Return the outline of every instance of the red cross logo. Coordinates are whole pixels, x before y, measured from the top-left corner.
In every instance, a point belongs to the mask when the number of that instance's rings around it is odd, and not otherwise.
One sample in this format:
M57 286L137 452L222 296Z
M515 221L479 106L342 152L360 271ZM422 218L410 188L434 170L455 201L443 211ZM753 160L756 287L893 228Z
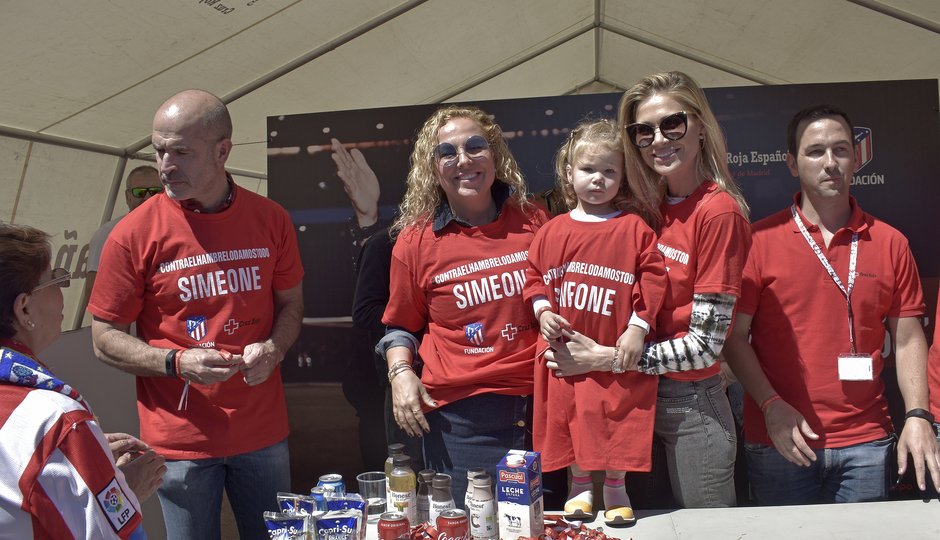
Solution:
M506 327L501 331L502 336L506 338L510 341L514 340L514 336L519 330L510 323L506 325Z
M222 329L230 335L232 335L239 326L238 321L237 323L234 319L230 319Z

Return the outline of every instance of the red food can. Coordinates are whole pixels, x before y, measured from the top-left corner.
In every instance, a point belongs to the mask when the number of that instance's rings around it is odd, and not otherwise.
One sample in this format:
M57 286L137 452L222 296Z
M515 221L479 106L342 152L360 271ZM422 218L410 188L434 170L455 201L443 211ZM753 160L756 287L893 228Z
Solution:
M386 512L381 515L378 524L378 536L379 540L396 540L402 537L409 537L411 529L407 516L401 512Z
M469 540L469 520L467 514L464 510L452 509L440 513L436 523L438 532L437 540Z

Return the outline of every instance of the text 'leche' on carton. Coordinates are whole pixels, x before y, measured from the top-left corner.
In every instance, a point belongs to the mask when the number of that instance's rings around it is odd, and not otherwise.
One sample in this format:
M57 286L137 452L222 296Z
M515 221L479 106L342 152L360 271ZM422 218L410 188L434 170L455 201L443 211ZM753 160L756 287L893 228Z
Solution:
M500 539L515 540L520 536L536 537L544 532L541 462L539 453L516 450L510 450L497 466L497 490L499 533Z

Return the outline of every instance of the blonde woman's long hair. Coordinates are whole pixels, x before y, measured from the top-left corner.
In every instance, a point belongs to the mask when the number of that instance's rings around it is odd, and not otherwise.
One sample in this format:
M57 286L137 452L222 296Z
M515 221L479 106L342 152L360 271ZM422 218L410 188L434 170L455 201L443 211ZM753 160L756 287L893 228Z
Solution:
M740 190L731 177L727 162L727 144L723 133L709 105L703 89L689 76L677 70L654 74L639 80L624 94L620 102L618 118L620 125L625 127L636 122L636 111L640 104L655 95L669 96L679 102L685 110L696 115L704 125L705 135L701 145L697 170L700 175L715 182L719 191L726 191L737 203L746 219L750 210ZM644 195L636 197L642 205L650 204L646 209L654 218L650 225L656 228L663 222L659 207L665 195L666 189L664 179L647 166L637 147L624 136L625 168L633 190Z
M495 179L516 188L507 204L516 204L524 211L529 208L527 186L519 167L502 135L502 129L483 111L473 106L455 105L437 109L420 129L410 160L411 167L407 179L407 190L399 209L399 215L390 229L396 235L406 228L412 226L419 230L430 225L436 210L446 196L439 183L439 178L433 152L438 143L439 130L450 121L459 118L467 118L477 123L484 132L495 167Z

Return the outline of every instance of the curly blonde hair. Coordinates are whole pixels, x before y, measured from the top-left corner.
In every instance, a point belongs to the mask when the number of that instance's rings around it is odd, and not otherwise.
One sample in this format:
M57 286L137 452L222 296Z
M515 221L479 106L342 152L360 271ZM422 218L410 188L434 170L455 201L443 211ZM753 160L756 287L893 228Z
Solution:
M568 167L573 166L585 154L598 155L609 152L619 154L623 159L623 143L621 131L617 123L607 119L594 120L588 119L582 121L570 132L567 140L557 152L555 160L555 171L557 184L563 192L569 209L577 208L578 200L572 184L568 179ZM637 196L626 175L625 170L617 193L610 202L613 209L621 209L625 207L638 214L649 223L650 216L644 206L637 201Z
M727 162L727 144L723 133L709 105L703 89L689 76L677 70L654 74L639 80L624 94L620 102L618 118L620 125L625 127L636 122L636 112L641 103L656 95L668 96L679 102L685 110L696 115L704 125L705 133L697 169L700 175L715 182L719 191L725 191L737 202L744 216L748 218L750 210L741 192L731 177ZM641 203L651 205L646 208L654 218L650 226L658 226L662 221L659 207L666 190L664 179L649 168L644 161L638 148L624 137L625 166L627 175L635 192L644 194L638 198Z
M529 204L527 186L519 167L502 135L502 130L486 113L477 107L462 105L453 105L436 110L420 129L410 160L411 167L407 179L407 191L399 207L399 215L391 228L393 235L410 226L415 226L419 231L430 224L437 208L446 197L440 185L437 168L433 155L441 128L450 121L459 118L467 118L477 123L485 134L494 163L496 179L516 189L507 204L516 204L525 211Z

